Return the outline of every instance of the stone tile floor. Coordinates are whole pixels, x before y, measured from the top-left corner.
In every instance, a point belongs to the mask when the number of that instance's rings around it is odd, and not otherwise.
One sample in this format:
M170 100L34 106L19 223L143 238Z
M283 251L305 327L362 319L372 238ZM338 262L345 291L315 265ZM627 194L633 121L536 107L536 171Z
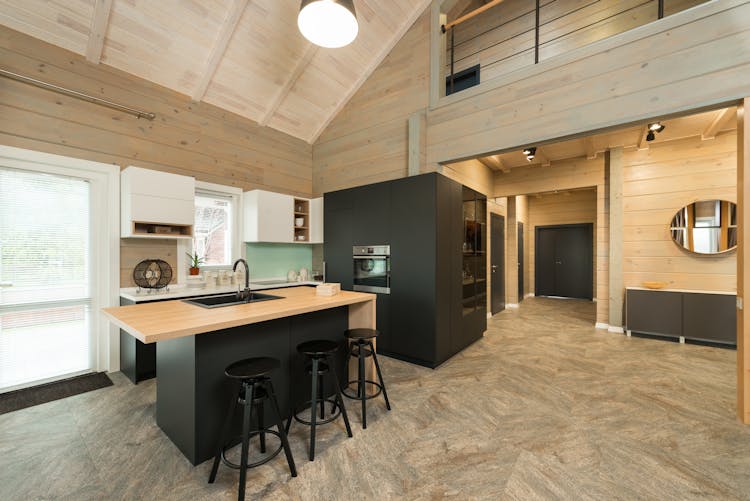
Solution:
M264 467L249 470L247 486L248 499L628 499L750 499L750 426L742 426L735 417L735 351L628 337L594 330L594 304L584 301L529 298L516 310L506 310L490 320L485 337L434 371L383 357L382 364L393 408L389 414L380 400L371 402L367 431L360 428L358 407L348 402L355 438L347 439L340 421L320 429L315 462L306 459L307 428L293 425L291 439L300 477L290 479L282 454ZM210 461L193 468L156 426L154 412L155 380L133 386L120 372L112 375L116 386L0 416L0 500L59 499L236 499L238 472L221 467L216 484L207 485Z

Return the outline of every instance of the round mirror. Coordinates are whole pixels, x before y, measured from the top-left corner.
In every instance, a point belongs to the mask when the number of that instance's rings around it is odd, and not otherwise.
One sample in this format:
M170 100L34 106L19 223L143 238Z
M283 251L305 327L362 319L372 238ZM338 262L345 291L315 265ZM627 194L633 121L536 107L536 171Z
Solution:
M680 209L672 219L670 227L671 236L675 243L686 250L699 254L717 254L733 250L737 244L737 224L736 203L722 200L706 200L692 203Z

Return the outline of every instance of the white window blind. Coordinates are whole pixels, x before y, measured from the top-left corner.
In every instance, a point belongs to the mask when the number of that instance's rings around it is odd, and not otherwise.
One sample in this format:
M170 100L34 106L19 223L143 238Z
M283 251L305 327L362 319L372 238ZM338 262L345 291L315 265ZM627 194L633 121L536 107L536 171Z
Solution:
M91 369L91 331L90 327L91 269L90 185L86 180L23 170L0 168L0 293L0 390Z
M204 265L209 266L227 266L232 264L233 230L233 202L232 197L208 192L196 192L195 202L194 251L205 260Z

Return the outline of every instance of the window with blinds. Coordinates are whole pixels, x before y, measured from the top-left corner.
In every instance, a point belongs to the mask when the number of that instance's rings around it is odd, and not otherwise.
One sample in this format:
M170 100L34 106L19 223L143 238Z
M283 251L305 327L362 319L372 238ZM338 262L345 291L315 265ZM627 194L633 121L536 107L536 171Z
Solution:
M91 293L91 264L90 185L86 180L49 174L0 167L0 391L88 370L92 367L90 315Z
M204 258L204 266L228 266L232 264L233 226L232 218L233 206L232 197L208 192L196 192L195 201L194 252Z

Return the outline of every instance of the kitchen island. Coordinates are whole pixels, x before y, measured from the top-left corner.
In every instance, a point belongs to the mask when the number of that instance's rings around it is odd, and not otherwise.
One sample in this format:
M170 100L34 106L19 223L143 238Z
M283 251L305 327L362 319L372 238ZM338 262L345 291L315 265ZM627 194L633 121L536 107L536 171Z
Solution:
M158 425L192 463L196 465L212 457L214 453L231 388L223 372L226 366L239 359L258 356L270 356L280 360L282 366L271 374L284 418L290 416L292 406L297 408L310 398L309 379L304 369L304 358L295 351L298 344L311 339L330 339L341 343L337 366L342 384L346 384L346 353L343 333L348 328L375 328L375 294L344 291L332 297L317 296L314 287L295 287L264 291L281 299L209 309L177 300L107 308L103 310L113 323L132 336L146 344L157 342L157 391L156 412ZM265 422L272 422L270 410L266 405ZM333 387L325 386L326 394L332 393ZM234 429L239 435L239 419Z

